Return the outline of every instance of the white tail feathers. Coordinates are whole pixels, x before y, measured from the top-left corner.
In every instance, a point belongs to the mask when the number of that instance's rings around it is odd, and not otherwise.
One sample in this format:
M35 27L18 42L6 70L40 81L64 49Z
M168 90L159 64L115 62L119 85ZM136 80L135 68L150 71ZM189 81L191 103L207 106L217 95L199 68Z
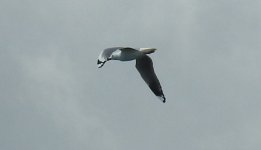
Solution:
M157 50L154 48L140 48L139 50L145 54L150 54L155 52Z

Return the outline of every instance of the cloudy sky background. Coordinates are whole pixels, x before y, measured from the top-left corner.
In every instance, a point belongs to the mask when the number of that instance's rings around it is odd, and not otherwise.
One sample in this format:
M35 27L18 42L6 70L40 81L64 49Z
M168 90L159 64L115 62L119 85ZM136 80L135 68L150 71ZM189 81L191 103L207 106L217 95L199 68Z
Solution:
M261 0L159 0L53 0L0 0L0 7L0 150L7 150L25 149L30 150L69 150L73 149L84 150L142 150L146 149L155 150L163 149L168 150L178 149L183 150L219 150L223 149L236 150L259 150L261 146L261 122L260 118L261 110L261 41ZM143 81L134 66L135 62L121 63L116 61L106 63L102 69L98 69L96 65L98 55L102 49L114 46L149 47L155 47L159 50L150 55L154 62L154 68L161 82L167 101L164 105L152 93Z

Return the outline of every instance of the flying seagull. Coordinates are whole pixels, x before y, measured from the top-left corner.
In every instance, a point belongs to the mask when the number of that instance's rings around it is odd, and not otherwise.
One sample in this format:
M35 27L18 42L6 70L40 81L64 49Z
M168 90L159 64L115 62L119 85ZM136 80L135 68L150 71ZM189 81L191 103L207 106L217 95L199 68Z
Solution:
M144 81L145 81L154 94L164 103L166 102L166 99L164 95L159 81L154 71L153 67L153 63L151 59L147 54L151 54L151 53L155 52L156 48L142 48L136 49L128 47L111 47L113 48L108 48L103 50L99 55L97 64L100 69L107 61L112 60L129 61L137 59L136 60L136 67Z

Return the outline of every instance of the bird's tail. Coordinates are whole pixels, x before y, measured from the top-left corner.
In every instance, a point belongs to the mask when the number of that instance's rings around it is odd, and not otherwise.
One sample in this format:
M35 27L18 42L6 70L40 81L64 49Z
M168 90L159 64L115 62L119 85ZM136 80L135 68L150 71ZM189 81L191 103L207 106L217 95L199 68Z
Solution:
M155 52L156 50L156 48L141 48L139 49L142 53L146 54L150 54Z

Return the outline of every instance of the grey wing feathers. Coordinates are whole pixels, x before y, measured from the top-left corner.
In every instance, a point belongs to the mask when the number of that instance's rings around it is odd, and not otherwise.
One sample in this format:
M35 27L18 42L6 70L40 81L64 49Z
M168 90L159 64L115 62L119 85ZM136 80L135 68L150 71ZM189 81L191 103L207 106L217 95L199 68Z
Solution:
M136 67L144 81L145 81L155 95L159 97L163 102L164 104L166 99L164 95L159 81L154 71L153 64L153 63L150 57L146 55L145 55L137 59L136 60Z
M108 48L103 50L100 54L98 58L98 59L97 63L99 68L103 66L108 59L114 51L115 51L122 48L123 47L111 47L113 48Z

